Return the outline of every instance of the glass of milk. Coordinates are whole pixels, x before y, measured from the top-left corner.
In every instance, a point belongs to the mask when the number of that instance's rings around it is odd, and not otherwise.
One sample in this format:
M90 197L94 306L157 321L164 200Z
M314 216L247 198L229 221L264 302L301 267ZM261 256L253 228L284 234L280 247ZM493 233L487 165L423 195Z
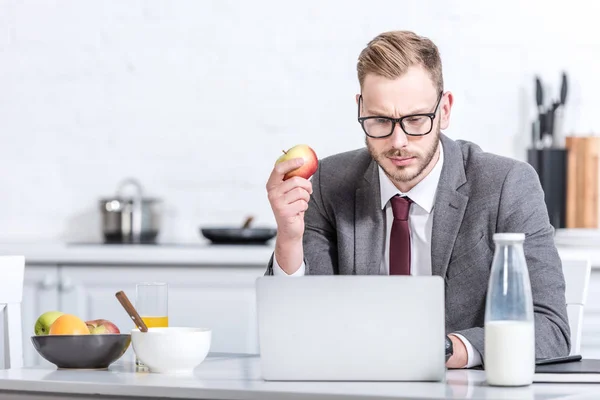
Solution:
M521 233L500 233L494 235L495 250L488 287L485 317L485 364L486 378L489 385L506 386L523 386L532 384L535 367L535 340L533 306L530 282L523 247L525 235Z

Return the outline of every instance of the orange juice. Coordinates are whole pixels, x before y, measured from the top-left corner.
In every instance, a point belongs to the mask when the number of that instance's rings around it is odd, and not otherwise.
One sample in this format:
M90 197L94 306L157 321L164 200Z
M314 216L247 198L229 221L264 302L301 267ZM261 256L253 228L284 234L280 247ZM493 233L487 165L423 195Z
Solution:
M168 327L168 316L141 316L142 319L148 328L164 327Z

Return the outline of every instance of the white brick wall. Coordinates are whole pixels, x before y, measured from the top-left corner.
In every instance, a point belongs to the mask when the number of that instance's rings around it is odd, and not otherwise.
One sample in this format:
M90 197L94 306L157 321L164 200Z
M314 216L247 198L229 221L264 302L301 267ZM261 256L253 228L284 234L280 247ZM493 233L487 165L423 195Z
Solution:
M454 91L456 101L449 136L473 140L487 150L522 159L530 136L529 120L534 113L533 74L539 73L556 96L561 69L567 69L571 79L565 128L578 134L600 131L596 110L599 106L600 3L591 0L562 2L505 0L501 2L445 0L385 1L165 1L1 0L0 9L0 240L55 238L65 240L99 239L98 197L111 195L122 178L133 175L142 181L149 193L163 198L168 206L162 240L197 241L199 225L239 224L248 213L256 215L258 225L274 223L263 187L279 150L301 142L310 143L321 157L363 145L363 137L355 119L356 57L367 41L381 31L393 29L413 29L437 42L443 55L446 89Z

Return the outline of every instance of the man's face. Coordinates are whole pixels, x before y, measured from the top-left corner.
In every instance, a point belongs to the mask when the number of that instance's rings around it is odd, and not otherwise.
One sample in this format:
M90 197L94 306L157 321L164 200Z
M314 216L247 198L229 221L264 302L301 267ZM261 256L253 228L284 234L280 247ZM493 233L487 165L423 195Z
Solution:
M368 74L363 83L360 117L377 116L399 118L408 115L434 112L439 98L440 102L429 134L422 136L411 136L406 134L397 123L392 134L384 138L376 138L366 137L366 144L372 156L401 191L407 191L419 182L430 172L438 158L438 152L439 137L441 129L446 129L449 123L450 110L452 103L452 95L447 92L440 98L438 92L426 70L419 66L415 66L408 69L402 77L392 80L379 76ZM409 119L405 119L405 125L409 133L412 132ZM429 118L425 117L424 123L429 126Z

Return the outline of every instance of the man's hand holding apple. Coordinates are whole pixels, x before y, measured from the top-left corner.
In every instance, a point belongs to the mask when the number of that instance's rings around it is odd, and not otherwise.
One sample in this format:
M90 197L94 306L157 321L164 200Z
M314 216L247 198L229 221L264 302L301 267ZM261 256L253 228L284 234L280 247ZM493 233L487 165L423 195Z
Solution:
M304 232L304 213L307 209L312 191L312 184L308 179L316 170L318 162L314 151L307 146L302 145L293 147L277 160L266 185L269 201L275 217L278 230L275 249L275 256L280 267L288 274L292 274L301 266L303 259L303 251L302 240Z

